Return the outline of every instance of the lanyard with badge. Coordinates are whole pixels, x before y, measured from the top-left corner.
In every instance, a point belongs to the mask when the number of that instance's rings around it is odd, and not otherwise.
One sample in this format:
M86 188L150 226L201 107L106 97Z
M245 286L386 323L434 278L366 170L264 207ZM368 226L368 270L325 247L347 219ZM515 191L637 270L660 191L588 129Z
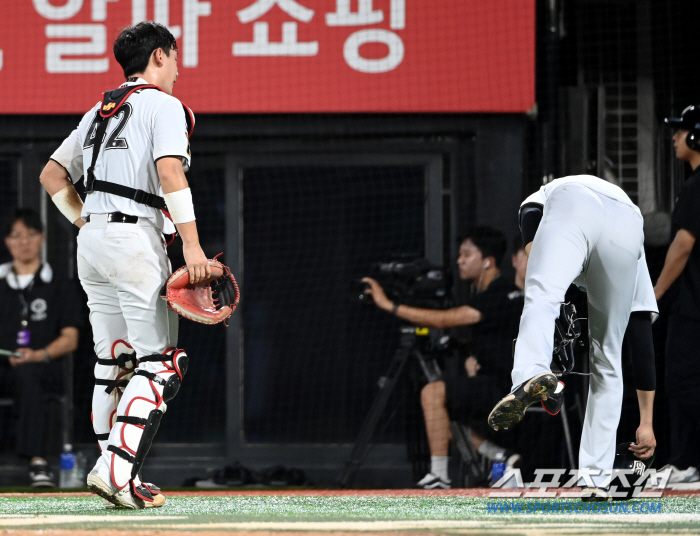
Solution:
M12 270L15 277L15 281L22 309L21 310L20 328L17 333L17 347L29 347L31 340L31 332L29 329L29 308L28 295L32 291L36 275L40 272L42 267L39 268L39 269L26 287L20 288L18 275Z

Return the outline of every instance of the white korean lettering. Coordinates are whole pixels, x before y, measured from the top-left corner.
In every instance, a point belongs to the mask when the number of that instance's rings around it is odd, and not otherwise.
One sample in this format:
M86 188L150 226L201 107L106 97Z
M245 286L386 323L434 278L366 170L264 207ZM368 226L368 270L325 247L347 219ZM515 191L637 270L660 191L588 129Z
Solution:
M254 43L234 43L233 50L233 56L312 56L318 54L319 46L317 41L311 42L297 42L297 22L286 22L282 24L282 42L269 42L269 36L268 23L264 22L256 22L254 25Z
M653 469L649 470L649 474L650 478L647 484L648 488L662 489L666 489L668 482L670 478L672 469L667 466L661 471L657 471Z
M383 10L373 10L372 0L358 0L358 12L350 12L350 0L336 0L336 12L326 14L326 24L329 26L351 26L375 24L383 21Z
M404 56L404 46L402 41L399 36L394 33L387 30L375 29L369 30L360 30L350 35L346 41L344 47L344 56L345 60L350 67L358 71L368 73L381 73L391 71L400 65ZM379 59L367 59L362 57L359 52L360 47L368 43L382 43L388 46L389 51L386 57Z
M531 484L530 487L535 488L540 488L541 492L544 488L553 487L559 487L561 484L561 479L567 470L563 469L537 469L534 471L535 479Z
M508 482L515 483L515 487L520 488L524 488L524 485L522 475L520 469L511 467L506 470L504 475L496 482L491 487L498 488L503 488Z
M169 26L169 4L170 0L154 0L154 16L152 20L165 26L173 35L175 39L181 38L182 30L180 26ZM132 24L136 24L143 21L150 20L147 15L147 0L132 0Z
M51 4L49 0L33 0L33 4L36 11L43 17L52 20L64 20L69 19L76 15L79 12L83 5L83 0L67 0L62 6L55 6Z
M319 47L317 41L309 42L297 42L297 22L283 22L282 27L282 42L269 42L269 27L267 22L256 22L253 28L254 42L235 42L233 48L233 56L312 56L318 54ZM242 23L247 23L262 17L275 5L297 20L308 23L313 17L314 11L303 6L292 0L257 0L255 3L237 12L237 16Z
M305 22L310 22L314 14L314 11L303 6L292 0L257 0L255 3L237 12L239 20L243 23L248 23L261 17L267 13L270 9L276 5L287 14L300 21Z
M183 40L183 65L186 67L196 67L198 64L198 47L199 25L199 17L211 16L211 2L195 0L183 0L183 7L184 11L183 18L184 35Z
M390 27L395 30L401 30L405 28L405 0L391 0L391 8Z
M588 487L596 487L596 485L592 479L592 477L601 475L603 471L599 469L587 468L583 468L576 470L572 469L570 472L571 478L561 487L568 488L575 486Z
M1 72L4 64L4 55L2 50L0 50L0 70Z
M96 22L103 21L107 20L107 2L115 2L119 0L92 0L91 19Z
M49 38L89 38L89 41L73 42L53 42L48 44L46 48L46 70L50 73L99 73L106 72L109 67L109 58L89 59L65 59L71 56L104 55L107 50L107 34L105 24L47 24L45 30L45 35Z

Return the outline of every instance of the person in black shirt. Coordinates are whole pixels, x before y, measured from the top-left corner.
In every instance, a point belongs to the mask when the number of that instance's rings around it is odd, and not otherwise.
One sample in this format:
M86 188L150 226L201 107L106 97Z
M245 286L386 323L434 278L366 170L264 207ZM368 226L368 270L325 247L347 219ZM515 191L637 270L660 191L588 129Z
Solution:
M61 357L77 348L80 323L79 307L80 301L76 287L64 282L56 281L50 265L41 263L41 250L44 239L43 228L39 215L29 209L19 209L9 219L5 229L5 243L13 260L0 266L0 348L13 351L17 354L1 361L0 375L3 389L14 390L17 414L16 450L19 455L30 460L30 478L33 486L54 486L53 477L45 458L44 435L47 393L61 393L63 373Z
M498 267L506 251L506 238L502 233L489 227L478 227L461 242L458 263L460 279L472 281L472 294L465 305L445 310L422 309L392 302L373 278L362 279L371 286L368 290L377 306L412 324L442 329L463 326L473 326L469 355L464 362L464 374L428 383L422 390L421 399L431 455L431 471L417 484L427 489L449 488L451 484L448 474L448 449L451 436L449 424L451 419L484 421L494 403L500 398L500 392L510 385L510 373L512 366L512 341L517 336L519 321L523 306L523 291L502 278ZM477 450L488 459L514 464L521 458L488 440L471 428L471 440Z
M514 285L522 291L524 291L526 270L528 261L528 256L519 233L512 238L512 247L513 253L511 261L515 272Z
M686 181L676 202L672 215L673 240L669 248L662 271L655 286L655 294L658 301L672 286L676 287L675 300L670 309L666 350L666 376L671 440L670 451L671 483L700 481L700 473L697 469L700 425L700 417L695 410L700 402L698 387L700 380L700 261L700 245L697 241L700 230L700 105L686 107L680 118L668 118L665 122L675 129L673 140L677 158L688 163L693 171Z

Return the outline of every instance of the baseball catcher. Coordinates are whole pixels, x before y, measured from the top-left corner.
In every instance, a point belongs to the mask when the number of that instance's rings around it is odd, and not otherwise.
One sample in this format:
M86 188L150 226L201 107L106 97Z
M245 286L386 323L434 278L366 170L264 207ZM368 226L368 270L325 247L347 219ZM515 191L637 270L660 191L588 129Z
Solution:
M188 353L176 347L178 337L177 316L158 296L171 271L162 235L180 234L190 287L210 280L212 268L201 247L191 190L185 174L191 166L190 138L195 115L172 94L178 75L178 46L172 33L162 24L146 21L122 29L112 48L126 80L119 88L104 92L102 100L93 106L50 158L39 179L62 214L80 228L77 251L78 276L87 295L97 363L95 369L96 385L93 400L94 428L103 451L87 477L88 488L117 508L139 509L164 503L163 498L156 502L158 489L140 481L139 474L169 402L177 395L188 367ZM203 306L199 321L223 320L229 316L238 296L222 279L216 282L229 290L205 288L197 298L174 297L173 306L194 303ZM72 183L85 176L86 195L84 204Z

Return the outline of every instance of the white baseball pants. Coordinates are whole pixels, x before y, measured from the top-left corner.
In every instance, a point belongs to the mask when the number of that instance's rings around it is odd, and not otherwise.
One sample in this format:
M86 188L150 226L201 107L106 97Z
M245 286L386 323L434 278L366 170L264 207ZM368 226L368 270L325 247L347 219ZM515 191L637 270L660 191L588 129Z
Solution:
M605 471L613 467L623 391L621 363L621 349L631 310L637 277L638 261L643 255L643 219L635 207L600 194L582 185L569 183L556 189L546 202L542 218L533 243L527 269L525 285L525 300L515 352L512 379L514 387L543 372L549 372L553 349L554 322L569 286L581 273L587 287L590 346L590 385L579 455L579 468L601 470L602 474L592 479L599 486L606 479Z
M112 344L119 339L128 341L139 357L163 353L166 349L174 347L177 341L177 315L167 309L165 301L160 298L160 292L171 271L161 233L148 220L140 219L136 224L108 223L106 214L91 214L91 221L81 228L78 238L78 270L81 283L87 295L96 356L101 359L111 359ZM96 434L101 435L111 432L108 440L100 440L102 455L112 468L112 477L116 487L124 487L130 478L130 466L120 459L114 462L115 455L107 450L107 444L123 448L125 441L124 436L139 436L128 439L129 447L137 446L142 427L115 422L116 416L125 416L134 399L164 411L166 406L158 398L148 379L142 376L133 376L121 396L119 388L107 395L104 385L96 385L93 394L93 427ZM95 369L96 378L113 380L125 372L118 367L96 364ZM146 362L139 365L139 369L159 374L165 366L158 362ZM132 429L130 433L123 432Z

